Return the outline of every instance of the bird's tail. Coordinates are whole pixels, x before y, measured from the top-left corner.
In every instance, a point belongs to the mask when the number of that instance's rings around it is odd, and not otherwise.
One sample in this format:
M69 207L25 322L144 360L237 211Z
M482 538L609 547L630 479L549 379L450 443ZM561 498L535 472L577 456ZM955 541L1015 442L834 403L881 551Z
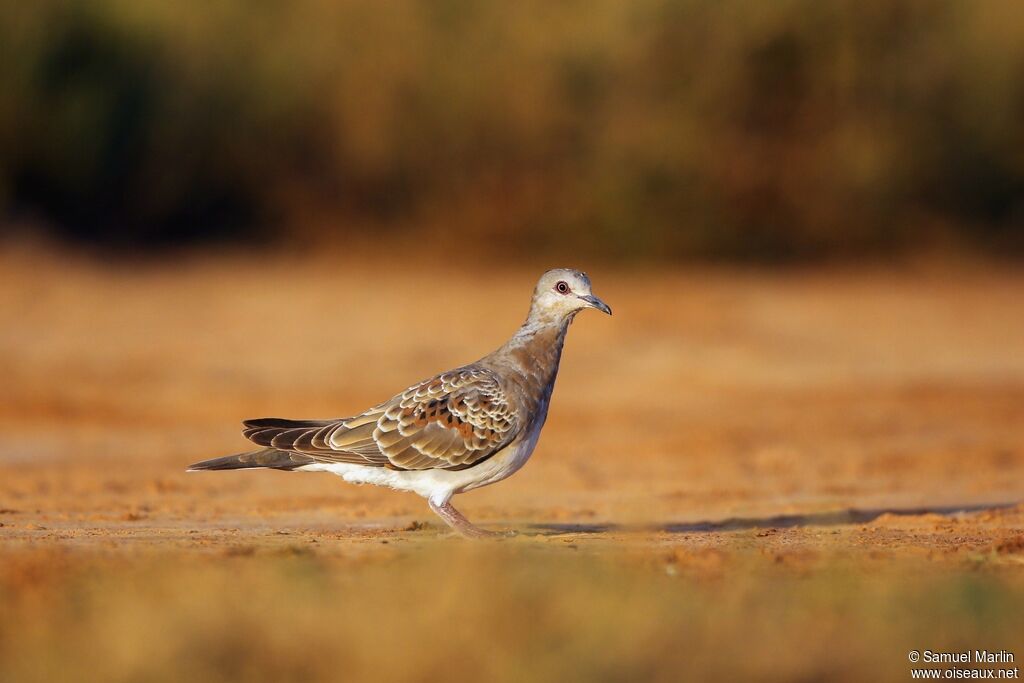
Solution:
M282 470L292 470L313 462L312 458L299 454L272 448L266 448L258 450L216 458L195 463L189 466L187 471L220 470L228 470L258 468L268 468Z

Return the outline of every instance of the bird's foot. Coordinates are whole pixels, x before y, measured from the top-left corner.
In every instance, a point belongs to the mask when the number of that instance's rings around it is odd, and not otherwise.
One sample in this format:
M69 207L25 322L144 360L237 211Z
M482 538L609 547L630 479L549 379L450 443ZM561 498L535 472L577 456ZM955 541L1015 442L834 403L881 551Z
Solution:
M471 524L464 526L458 526L452 525L452 527L460 536L470 539L480 539L484 538L493 539L506 538L514 535L514 532L487 530Z
M442 505L438 505L428 499L431 509L447 523L456 533L465 538L471 539L494 538L504 538L513 536L517 533L513 531L492 531L481 528L473 524L448 501Z

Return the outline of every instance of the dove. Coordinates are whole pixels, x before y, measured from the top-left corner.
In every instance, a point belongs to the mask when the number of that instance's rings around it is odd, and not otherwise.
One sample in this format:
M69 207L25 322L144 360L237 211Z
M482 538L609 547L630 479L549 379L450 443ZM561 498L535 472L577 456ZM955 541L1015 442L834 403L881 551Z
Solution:
M536 285L526 321L500 348L472 363L436 375L414 384L390 399L354 416L329 420L245 419L242 434L260 449L194 463L188 471L264 468L289 471L334 473L350 483L376 485L418 494L426 499L429 507L457 533L470 539L503 534L477 527L452 505L453 496L501 481L518 471L534 452L547 416L567 331L578 312L592 308L611 315L611 308L594 294L587 274L570 268L545 271Z

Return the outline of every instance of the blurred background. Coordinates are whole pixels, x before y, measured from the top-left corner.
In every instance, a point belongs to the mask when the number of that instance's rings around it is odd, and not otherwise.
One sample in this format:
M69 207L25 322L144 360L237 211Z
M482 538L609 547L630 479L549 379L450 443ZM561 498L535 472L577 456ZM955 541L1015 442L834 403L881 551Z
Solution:
M0 6L0 209L7 231L40 231L81 244L148 249L215 242L339 245L382 235L460 238L478 248L635 261L696 259L783 262L899 254L922 249L1020 257L1024 242L1024 10L1013 0L868 2L647 0L492 3L468 0L380 3L373 0L175 3L146 0L41 1Z
M568 0L562 1L382 0L11 0L0 5L0 682L438 681L909 680L908 650L1007 649L1024 658L1024 88L1024 4L1016 0ZM535 455L517 476L455 500L474 523L521 532L515 539L473 546L451 537L418 497L315 475L263 471L184 474L188 463L247 449L238 422L252 417L333 418L358 413L416 381L496 349L523 319L537 275L555 265L585 268L615 317L581 313L569 336L549 417Z

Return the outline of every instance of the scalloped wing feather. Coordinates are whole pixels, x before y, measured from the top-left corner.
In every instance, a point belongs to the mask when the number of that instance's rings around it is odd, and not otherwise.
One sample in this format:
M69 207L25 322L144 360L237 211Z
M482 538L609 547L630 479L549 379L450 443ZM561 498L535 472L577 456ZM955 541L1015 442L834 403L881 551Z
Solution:
M374 433L374 438L393 465L404 469L461 468L473 465L502 449L513 440L517 432L518 424L508 398L495 375L487 369L469 366L448 372L411 387L388 403Z
M272 418L246 421L243 434L256 444L303 454L323 462L340 462L411 470L439 468L462 469L477 464L507 446L517 436L519 425L515 413L497 378L490 370L469 366L442 374L413 386L391 400L355 417L331 421L295 421Z

